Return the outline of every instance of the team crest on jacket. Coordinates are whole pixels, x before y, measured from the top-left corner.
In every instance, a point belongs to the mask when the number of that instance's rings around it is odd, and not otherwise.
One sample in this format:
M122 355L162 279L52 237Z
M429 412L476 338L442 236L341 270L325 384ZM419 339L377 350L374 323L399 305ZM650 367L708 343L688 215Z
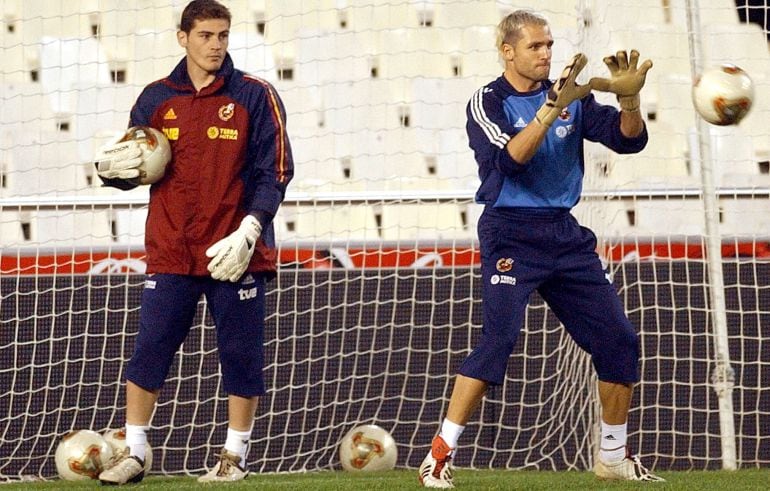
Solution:
M218 115L221 120L226 121L230 120L234 114L234 103L229 103L219 108Z
M496 266L497 271L504 273L510 271L512 268L514 260L511 258L502 258L497 261Z
M563 121L568 121L571 117L571 113L565 108L561 113L559 116L559 119Z

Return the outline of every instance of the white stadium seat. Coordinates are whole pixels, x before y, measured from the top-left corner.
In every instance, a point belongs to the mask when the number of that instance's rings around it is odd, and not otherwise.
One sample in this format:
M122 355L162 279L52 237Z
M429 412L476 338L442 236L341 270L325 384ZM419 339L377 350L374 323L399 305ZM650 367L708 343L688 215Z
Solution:
M250 74L264 79L273 84L278 81L277 65L271 49L265 42L264 37L255 31L234 31L230 33L229 40L228 52L232 58L235 67Z
M96 211L90 210L80 211L66 210L42 211L31 212L31 238L30 243L43 248L82 245L111 244L113 240L107 211Z
M295 80L303 86L345 81L360 81L371 77L372 59L376 46L376 38L370 33L364 32L360 33L349 30L303 30L298 32L298 49L295 66Z
M130 111L142 87L132 85L114 84L105 85L83 84L73 87L77 99L73 119L75 140L77 141L79 160L84 162L92 160L98 147L105 143L100 136L105 136L105 133L118 134L127 128L130 116Z
M75 109L75 95L74 86L85 84L108 84L112 81L107 54L95 38L80 39L74 38L65 38L43 37L40 41L40 80L45 92L49 94L53 112L71 114Z
M133 41L134 46L133 55L128 63L128 77L132 84L143 86L160 79L167 77L173 69L184 56L184 51L178 43L175 31L172 27L166 30L158 31L147 29L141 29L134 34Z

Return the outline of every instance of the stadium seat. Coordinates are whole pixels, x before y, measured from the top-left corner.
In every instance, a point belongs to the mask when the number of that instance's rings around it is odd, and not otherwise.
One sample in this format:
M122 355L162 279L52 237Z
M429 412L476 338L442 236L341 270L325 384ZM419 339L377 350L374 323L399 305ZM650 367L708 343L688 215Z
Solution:
M691 175L691 170L688 166L687 141L685 136L672 131L670 127L662 123L648 124L649 139L647 146L641 152L634 154L617 154L611 151L606 154L609 165L604 176L597 176L597 182L610 189L618 187L627 189L640 188L643 182L645 187L666 187L666 183L673 177L684 178Z
M501 21L501 12L498 6L498 2L494 0L480 0L482 1L466 2L462 1L454 2L433 2L433 8L435 11L433 15L433 23L435 27L443 29L448 28L464 29L474 27L494 27Z
M19 144L29 143L39 138L41 133L56 131L58 120L52 108L49 96L45 93L41 84L37 83L1 83L0 89L2 104L0 104L0 135L10 135L14 143Z
M320 87L316 85L306 85L295 82L277 81L275 87L285 107L290 135L298 134L302 136L312 135L318 132L323 119Z
M761 171L758 156L754 149L751 137L743 132L739 126L722 126L706 125L705 128L710 138L709 145L714 172L714 185L719 186L723 184L723 176L728 175L760 176ZM692 175L700 181L702 173L701 168L700 147L698 143L697 131L693 128L690 135L691 147Z
M323 113L323 125L325 129L336 134L342 134L349 133L363 129L392 129L402 126L403 117L408 109L406 96L402 93L403 85L384 79L366 79L362 80L326 84L321 90Z
M657 92L657 98L656 121L667 126L674 133L678 135L686 135L696 124L696 114L693 108L691 94L692 76L683 74L666 74L658 77ZM642 100L647 96L643 93Z
M451 57L444 51L443 46L441 32L428 28L399 28L380 31L377 35L377 49L373 63L379 78L395 81L401 80L407 82L419 77L450 77L454 76Z
M438 147L435 154L427 154L426 158L435 158L435 173L438 178L446 181L453 187L460 189L477 188L479 184L478 167L472 151L469 146L467 134L464 129L454 128L449 128L442 130L438 130L434 136L438 143Z
M703 24L703 47L705 58L704 66L712 66L726 63L736 65L744 69L751 75L759 76L770 75L770 55L766 36L761 27L752 23L743 24L722 22Z
M610 199L584 198L573 208L572 213L577 219L580 224L589 227L597 236L600 240L610 238L622 237L633 234L634 230L630 221L630 216L629 212L634 205L630 202L616 198Z
M700 21L701 25L712 23L737 24L739 21L737 9L734 0L699 0L698 4L699 8L697 14ZM671 22L682 27L687 27L687 4L686 0L668 0Z
M760 161L770 162L770 138L768 135L768 126L767 122L770 121L770 73L765 75L759 74L752 74L752 78L755 86L754 99L751 110L744 120L739 123L739 127L744 132L751 137L757 158Z
M661 25L665 23L665 19L664 10L659 0L641 0L630 2L627 0L609 0L602 2L595 2L591 14L591 21L593 25L602 25L612 26L612 30L619 31L633 29L639 24L654 24Z
M85 39L42 37L40 41L40 80L44 90L49 96L54 113L71 114L75 109L75 96L73 87L82 84L108 84L112 81L107 54L94 37Z
M732 236L748 238L761 238L765 240L770 239L770 202L766 197L748 199L744 198L732 199L728 198L720 200L720 236Z
M103 244L111 244L113 239L107 211L81 210L68 210L61 209L50 211L36 211L31 213L31 238L30 243L42 248L66 246L85 246Z
M298 49L295 66L295 80L303 86L345 81L359 81L371 78L372 59L375 48L376 39L372 33L360 33L348 30L340 29L338 30L303 30L298 33Z
M73 116L74 133L78 148L78 157L81 162L92 161L97 149L105 142L103 136L118 134L127 128L130 116L130 111L142 87L131 85L114 84L106 85L80 84L73 87L76 99L75 112Z
M0 250L11 247L23 246L27 242L24 236L22 225L22 213L15 211L0 211Z
M273 52L270 47L266 45L264 37L255 31L234 31L230 33L229 40L228 51L232 58L235 67L250 74L264 79L271 83L275 84L278 80L277 64L273 56Z
M342 150L337 148L334 135L323 134L307 135L291 138L292 151L295 165L295 180L318 180L328 183L341 183L346 180L340 160L351 156ZM297 183L292 183L293 188Z
M115 222L114 228L115 232L115 243L122 245L133 245L144 246L144 235L147 216L147 207L142 208L127 210L123 209L114 211L111 215L111 219Z
M300 206L295 208L295 240L320 242L329 241L348 241L379 240L379 232L374 210L370 205L355 203L335 203Z
M266 44L270 46L279 65L293 64L299 52L296 40L300 30L314 30L333 29L339 26L338 14L332 0L319 0L312 2L306 2L298 0L265 0L264 12L256 15L264 15L265 28L264 33Z
M473 81L466 78L418 78L411 81L409 97L411 127L420 130L441 130L449 128L455 128L464 129L466 120L466 107L472 96L479 87L475 85Z
M19 28L25 43L35 43L45 36L84 40L94 37L94 30L98 24L98 1L80 3L91 3L90 7L85 5L74 8L68 2L32 1L23 1L18 16L21 21Z
M340 8L340 15L345 24L345 28L358 32L371 31L383 31L396 28L413 28L420 27L422 16L419 9L414 6L408 1L400 1L396 2L386 1L358 0L348 0Z
M503 68L499 61L498 51L495 45L496 39L496 26L474 26L461 29L454 29L442 30L443 41L442 42L443 50L449 52L452 65L456 76L470 78L477 87L494 80L502 74Z
M704 209L701 200L695 199L671 199L638 199L634 201L635 221L635 227L638 234L654 236L658 235L670 237L675 236L696 236L705 234L705 226Z
M147 29L139 29L133 37L133 53L129 58L127 69L128 82L135 85L144 86L159 79L166 78L184 56L184 50L178 43L174 27L166 30L158 31Z
M37 138L27 143L17 143L12 146L10 154L11 158L8 184L7 188L10 196L41 196L68 195L84 189L88 186L85 171L78 160L76 142L58 132L41 132Z
M450 203L410 200L406 199L402 204L383 204L381 212L382 236L383 240L411 241L468 238L475 236L475 230L470 229L467 217L463 221L466 205ZM437 190L447 185L439 180L428 181L424 179L406 178L395 178L387 181L386 190L400 192L412 196L419 194L424 190Z
M19 32L21 20L8 13L6 17L0 18L0 55L4 61L0 72L0 81L5 84L16 84L33 82L31 75L31 70L37 67L39 54L37 46L31 43L26 45L20 32Z
M603 57L619 50L628 50L634 48L639 51L642 60L649 59L654 61L654 67L648 72L646 84L641 94L642 103L647 113L656 114L661 91L668 90L666 76L674 74L681 75L682 79L687 78L687 87L689 87L690 75L690 57L686 30L680 26L669 24L641 24L632 29L612 31L608 48ZM606 69L602 62L602 71L606 74Z

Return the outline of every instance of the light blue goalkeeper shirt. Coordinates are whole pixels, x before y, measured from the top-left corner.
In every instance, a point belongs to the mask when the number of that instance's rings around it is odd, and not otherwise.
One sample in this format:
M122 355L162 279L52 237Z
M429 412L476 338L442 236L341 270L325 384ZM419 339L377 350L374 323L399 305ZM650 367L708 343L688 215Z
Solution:
M506 149L506 144L534 118L552 84L547 80L538 91L519 93L502 76L474 93L466 108L469 142L478 164L481 184L476 194L476 202L498 207L545 208L573 208L581 196L584 171L583 139L599 142L617 153L636 153L644 148L648 139L646 128L638 137L626 138L620 131L620 113L616 108L598 103L592 94L570 104L552 125L540 147L530 161L523 165L514 161Z

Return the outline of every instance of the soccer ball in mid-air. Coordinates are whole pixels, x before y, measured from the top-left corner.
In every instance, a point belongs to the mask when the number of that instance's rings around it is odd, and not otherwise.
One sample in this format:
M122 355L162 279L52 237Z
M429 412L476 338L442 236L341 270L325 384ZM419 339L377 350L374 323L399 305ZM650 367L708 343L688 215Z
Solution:
M160 131L154 128L147 126L135 126L128 129L119 142L129 141L134 140L142 151L141 156L142 162L139 168L140 175L133 180L138 184L151 184L157 182L164 176L167 164L170 162L172 155L171 147L165 135Z
M113 455L112 449L105 439L99 433L89 430L76 430L64 435L58 445L55 454L56 468L61 479L71 481L96 479Z
M733 125L739 123L748 113L752 105L754 94L753 82L749 75L742 69L734 65L725 64L705 71L697 78L692 89L692 97L695 108L704 120L715 125Z
M339 452L342 467L347 471L355 472L368 471L380 471L393 469L397 461L398 453L395 441L388 431L376 425L360 425L347 432L340 443Z
M107 430L102 434L104 438L111 447L114 455L118 455L127 448L125 428L121 428L117 429L111 429ZM149 473L152 467L153 459L153 455L152 448L148 442L146 445L146 452L144 464L145 475Z

